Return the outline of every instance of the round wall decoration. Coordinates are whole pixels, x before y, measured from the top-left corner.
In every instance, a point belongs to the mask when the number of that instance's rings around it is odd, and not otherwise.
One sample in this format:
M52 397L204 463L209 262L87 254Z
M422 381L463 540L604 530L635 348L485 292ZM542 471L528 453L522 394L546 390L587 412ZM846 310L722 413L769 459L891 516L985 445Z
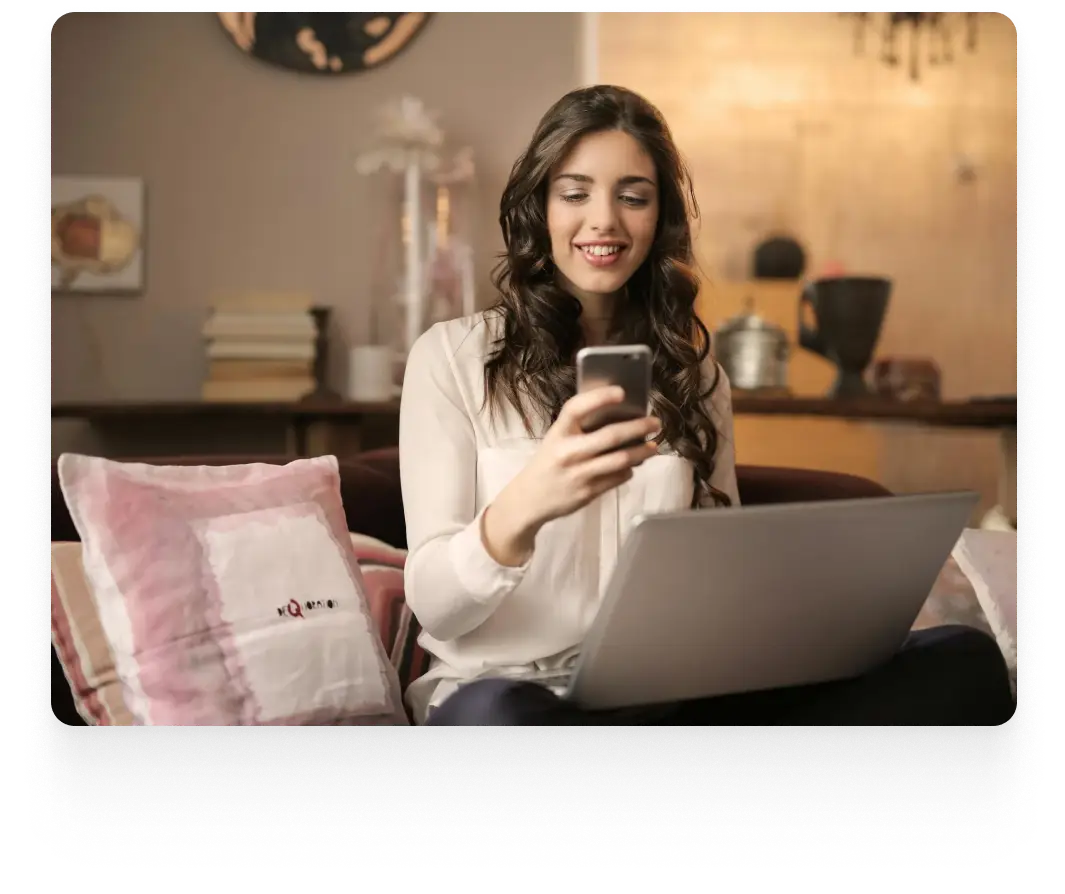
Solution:
M377 67L404 49L426 24L431 13L313 13L255 12L249 13L216 13L229 36L240 49L251 56L292 71L319 74L340 74L364 71Z

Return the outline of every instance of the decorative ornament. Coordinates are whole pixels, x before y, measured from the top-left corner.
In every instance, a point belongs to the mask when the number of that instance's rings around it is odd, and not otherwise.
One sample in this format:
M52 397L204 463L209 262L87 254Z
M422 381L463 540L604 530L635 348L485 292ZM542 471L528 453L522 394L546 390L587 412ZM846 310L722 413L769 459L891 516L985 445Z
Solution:
M398 361L401 366L415 341L432 323L473 312L473 275L472 248L453 227L454 212L452 200L455 190L472 182L475 174L472 149L466 146L456 151L447 148L437 113L429 111L420 99L407 95L385 105L377 115L378 124L368 145L355 159L356 172L366 176L384 173L402 177L402 207L400 231L403 248L403 269L397 303L402 310L402 331L398 347ZM426 208L432 203L426 187L435 187L435 224L427 220Z
M215 13L235 46L250 56L291 71L313 74L347 74L376 68L406 48L428 21L431 13L315 13L254 12L250 13Z
M880 60L893 67L900 64L899 47L902 32L908 33L909 65L911 80L919 80L919 62L922 40L927 48L927 62L931 66L954 62L953 41L957 31L964 27L966 50L974 52L977 45L977 13L910 12L906 13L841 13L855 20L855 54L864 55L866 28L871 26L880 33L882 42Z

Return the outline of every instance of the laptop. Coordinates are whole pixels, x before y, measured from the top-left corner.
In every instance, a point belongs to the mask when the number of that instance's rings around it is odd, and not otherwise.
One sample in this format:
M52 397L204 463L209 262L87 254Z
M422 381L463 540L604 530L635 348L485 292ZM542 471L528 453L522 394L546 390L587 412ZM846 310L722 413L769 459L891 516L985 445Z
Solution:
M900 648L979 499L975 492L944 493L684 511L639 517L630 531L596 617L575 665L565 673L543 672L519 677L543 683L562 697L590 709L624 708L835 680L859 675L886 661Z

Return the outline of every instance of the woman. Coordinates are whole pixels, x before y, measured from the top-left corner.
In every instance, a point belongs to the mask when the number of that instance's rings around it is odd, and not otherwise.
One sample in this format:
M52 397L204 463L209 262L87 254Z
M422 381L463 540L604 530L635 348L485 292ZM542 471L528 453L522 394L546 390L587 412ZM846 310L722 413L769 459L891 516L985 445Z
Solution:
M695 213L694 193L668 129L657 109L630 91L601 85L568 93L548 111L513 170L502 197L500 219L506 251L495 278L500 301L483 314L435 325L414 344L406 367L400 419L400 462L409 551L405 579L407 600L424 629L421 644L435 658L428 673L409 687L407 697L418 723L852 722L1000 722L1013 711L1003 661L993 641L972 630L940 632L938 641L908 648L884 670L851 682L624 712L587 712L562 702L544 686L507 678L571 666L593 618L628 528L637 514L738 504L729 382L709 353L709 335L693 310L699 285L693 271L690 219ZM583 433L581 419L621 396L606 388L575 396L574 355L582 345L641 342L653 350L652 416ZM926 696L911 711L907 701L917 686ZM941 693L929 712L927 692L938 686ZM640 446L612 450L635 439Z

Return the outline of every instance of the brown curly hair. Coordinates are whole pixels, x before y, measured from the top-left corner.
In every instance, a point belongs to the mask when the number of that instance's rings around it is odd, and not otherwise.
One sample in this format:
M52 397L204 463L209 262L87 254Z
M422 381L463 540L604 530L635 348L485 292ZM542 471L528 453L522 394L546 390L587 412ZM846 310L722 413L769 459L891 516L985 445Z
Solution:
M660 438L693 465L695 507L707 493L716 504L729 505L729 497L709 484L719 436L704 404L718 383L717 363L713 380L706 388L701 369L710 352L710 334L694 311L699 284L694 268L690 221L699 214L690 178L660 111L636 93L616 86L597 86L571 91L552 106L540 121L528 147L515 162L500 202L500 223L506 248L492 276L500 298L490 310L502 318L502 333L485 365L485 400L493 414L506 400L517 409L531 437L534 417L550 425L576 389L575 355L582 343L581 304L555 281L546 213L547 185L550 173L585 135L617 129L631 135L653 159L659 179L659 217L651 250L616 301L609 337L611 343L645 343L653 353L652 413L663 423Z

